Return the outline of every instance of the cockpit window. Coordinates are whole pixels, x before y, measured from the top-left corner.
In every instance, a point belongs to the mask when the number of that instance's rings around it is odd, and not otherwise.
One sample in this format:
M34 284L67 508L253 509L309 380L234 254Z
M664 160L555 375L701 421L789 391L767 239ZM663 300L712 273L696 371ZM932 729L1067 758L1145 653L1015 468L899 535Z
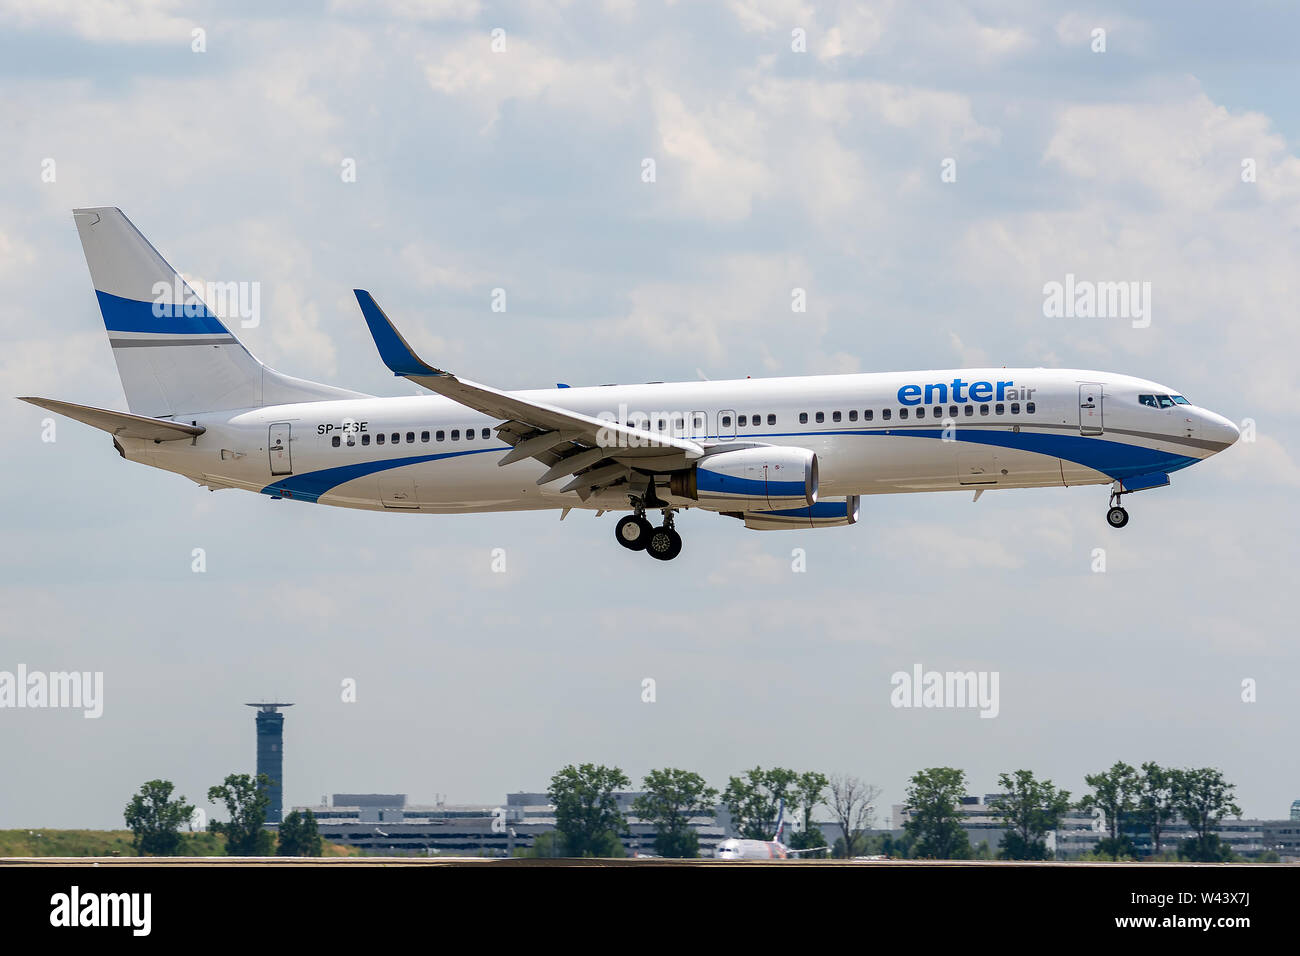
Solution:
M1171 400L1176 404L1190 405L1191 403L1184 397L1180 395L1174 395Z
M1150 394L1142 394L1138 396L1139 404L1155 408L1158 406L1155 396Z
M1158 395L1157 398L1159 402L1159 407L1164 408L1172 407L1174 403L1170 396L1166 395Z

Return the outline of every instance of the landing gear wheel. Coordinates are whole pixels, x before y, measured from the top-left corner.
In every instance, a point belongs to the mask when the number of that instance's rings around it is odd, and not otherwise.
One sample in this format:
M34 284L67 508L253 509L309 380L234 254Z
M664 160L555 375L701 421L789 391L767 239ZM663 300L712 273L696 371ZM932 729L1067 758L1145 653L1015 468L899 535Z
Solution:
M1107 520L1110 525L1115 528L1122 528L1128 523L1129 518L1128 512L1122 507L1116 506L1109 509L1107 513Z
M645 550L653 530L650 524L645 518L638 515L629 515L622 518L617 524L615 530L616 537L620 544L629 549L636 551Z
M664 561L671 560L679 555L682 549L682 537L672 528L666 525L655 529L650 533L646 548L647 552L651 557Z

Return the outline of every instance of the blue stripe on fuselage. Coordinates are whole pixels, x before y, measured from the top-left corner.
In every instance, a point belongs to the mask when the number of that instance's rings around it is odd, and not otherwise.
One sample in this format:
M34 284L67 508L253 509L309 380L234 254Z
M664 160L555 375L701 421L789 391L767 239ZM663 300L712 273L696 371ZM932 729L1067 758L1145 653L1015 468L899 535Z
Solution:
M206 306L202 306L202 315L197 316L175 315L168 314L160 316L154 314L154 303L125 298L97 290L96 294L107 331L114 332L158 333L173 335L196 334L229 334L228 330ZM177 312L183 311L181 306L163 305L169 313L174 307Z
M361 462L283 478L263 488L261 493L315 503L322 496L341 484L382 471L427 462L495 451L500 452L506 450L499 446L446 453Z
M953 440L994 445L1067 460L1093 469L1116 479L1157 471L1171 472L1199 463L1202 459L1153 448L1089 436L1051 434L1027 431L1015 432L1002 429L982 429L959 425L952 432ZM785 437L798 438L838 436L876 437L889 436L942 439L943 429L882 428L751 434L738 433L734 438L738 440Z
M955 440L993 445L1064 459L1090 468L1117 479L1159 471L1170 472L1184 468L1201 460L1170 452L1093 437L965 428L959 426L953 433ZM314 502L334 488L348 481L393 468L491 451L505 451L502 446L454 452L362 462L291 476L266 486L261 493ZM941 429L904 429L890 428L784 433L744 436L753 438L839 436L894 436L942 439ZM804 490L802 482L768 482L764 490L740 491L732 482L744 482L761 487L765 482L749 479L728 479L726 492L787 497L803 495ZM710 480L720 477L708 472L700 472L696 479L707 483L698 486L703 490L723 491L723 487L708 487Z
M1156 471L1171 472L1188 466L1202 460L1171 452L1089 436L965 429L959 426L952 433L956 440L997 446L1055 457L1084 465L1115 479ZM943 430L903 429L889 429L888 434L909 437L942 438Z

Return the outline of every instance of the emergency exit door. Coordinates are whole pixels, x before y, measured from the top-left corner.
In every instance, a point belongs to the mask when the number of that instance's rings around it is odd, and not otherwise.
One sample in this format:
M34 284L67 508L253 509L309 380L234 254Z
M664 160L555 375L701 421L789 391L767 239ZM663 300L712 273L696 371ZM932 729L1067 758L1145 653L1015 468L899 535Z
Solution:
M280 475L288 475L293 473L290 447L291 437L291 427L289 423L276 423L269 426L268 450L269 454L270 471L273 476Z

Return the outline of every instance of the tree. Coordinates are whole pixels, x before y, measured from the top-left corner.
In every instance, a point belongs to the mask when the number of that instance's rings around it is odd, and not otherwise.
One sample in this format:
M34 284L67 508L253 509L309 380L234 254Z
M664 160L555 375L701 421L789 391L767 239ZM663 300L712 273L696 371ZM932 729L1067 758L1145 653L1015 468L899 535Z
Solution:
M1005 791L990 802L990 806L1008 827L1000 848L999 858L1011 860L1043 860L1048 858L1046 834L1059 828L1061 818L1071 807L1069 791L1057 790L1049 780L1037 781L1030 770L1018 770L1011 774L1001 773L998 778L998 785Z
M206 796L210 802L224 802L231 819L227 822L212 822L208 829L226 835L226 853L232 856L264 856L272 854L274 838L264 827L270 799L268 791L272 780L265 774L258 774L256 779L247 774L229 774L222 785L210 787Z
M537 834L531 847L526 850L516 850L516 855L532 858L556 858L562 855L561 851L562 835L555 831L549 831Z
M548 789L548 799L556 808L557 829L562 835L566 855L578 857L587 856L623 856L624 852L618 836L627 826L613 793L617 790L630 788L630 781L620 769L587 763L577 767L568 765L553 776Z
M279 841L276 853L281 856L310 857L323 856L323 842L319 832L316 818L312 810L308 809L301 813L297 810L291 811L285 818L279 828Z
M1174 807L1195 833L1195 837L1184 842L1180 851L1187 858L1200 862L1216 862L1232 858L1231 850L1212 832L1223 818L1230 814L1239 818L1242 812L1232 799L1235 785L1227 782L1219 770L1210 768L1171 770Z
M1174 783L1176 772L1162 768L1153 761L1142 764L1143 773L1138 782L1136 797L1136 818L1141 821L1151 836L1151 854L1158 857L1161 852L1161 835L1165 825L1177 815L1174 803Z
M1107 771L1085 776L1086 783L1094 791L1081 799L1077 805L1079 809L1086 810L1099 809L1105 818L1109 838L1098 842L1097 851L1117 859L1121 856L1134 855L1131 841L1126 837L1121 837L1121 829L1136 807L1135 798L1138 786L1137 772L1133 767L1121 761L1116 763Z
M840 828L844 843L843 854L845 858L853 858L861 848L862 834L870 827L874 809L874 802L880 794L880 788L864 783L860 778L838 773L830 778L827 805Z
M916 858L947 859L968 859L971 851L968 835L962 825L958 808L965 793L964 771L953 768L940 767L923 770L913 776L907 792L905 806L909 816L903 826L911 841L911 854Z
M179 829L192 817L194 806L186 803L184 796L171 800L174 785L169 781L158 779L146 782L126 806L124 812L126 825L133 832L133 846L139 855L160 856L176 856L181 840Z
M791 835L788 844L792 849L813 850L827 846L825 837L820 828L813 825L812 815L816 807L823 802L823 798L829 782L827 777L820 772L810 771L799 775L793 785L791 795L794 810L800 820L801 826L799 830ZM805 857L825 855L821 853L800 854Z
M718 794L716 789L708 787L704 779L696 773L672 768L652 770L643 778L642 787L646 792L635 799L632 810L637 817L656 826L655 850L658 855L669 858L693 858L698 856L698 835L689 823L691 817L713 816Z
M765 770L756 766L742 778L732 776L722 795L722 801L730 812L732 826L743 839L771 840L776 828L776 821L781 803L788 803L790 794L798 780L798 773L781 767Z

